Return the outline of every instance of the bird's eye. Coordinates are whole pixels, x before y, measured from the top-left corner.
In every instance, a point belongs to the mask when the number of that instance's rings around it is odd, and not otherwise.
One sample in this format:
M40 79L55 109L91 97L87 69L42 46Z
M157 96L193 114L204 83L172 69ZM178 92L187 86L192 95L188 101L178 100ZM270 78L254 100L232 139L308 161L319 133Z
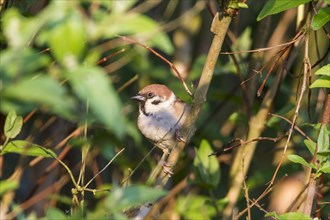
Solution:
M154 94L150 92L150 93L147 94L148 98L152 98L154 95Z

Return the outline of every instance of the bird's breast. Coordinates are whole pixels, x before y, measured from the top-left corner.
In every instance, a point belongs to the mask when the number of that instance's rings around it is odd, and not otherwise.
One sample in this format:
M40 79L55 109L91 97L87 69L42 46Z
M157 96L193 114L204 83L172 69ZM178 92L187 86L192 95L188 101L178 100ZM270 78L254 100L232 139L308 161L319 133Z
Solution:
M157 114L155 114L147 116L143 114L140 114L138 120L138 126L143 135L147 138L155 142L169 141L174 139L175 130L179 127L177 121L177 119L171 114L167 112L160 112Z

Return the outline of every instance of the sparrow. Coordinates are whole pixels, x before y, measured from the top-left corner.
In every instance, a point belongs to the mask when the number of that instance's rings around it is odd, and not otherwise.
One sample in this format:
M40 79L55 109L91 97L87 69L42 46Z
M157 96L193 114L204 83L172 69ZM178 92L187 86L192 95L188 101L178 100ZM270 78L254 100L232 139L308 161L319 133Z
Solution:
M178 98L167 86L160 84L152 84L145 87L134 96L131 99L138 101L139 113L137 123L138 127L142 134L159 148L163 150L163 155L161 161L164 161L171 149L175 147L178 141L185 141L178 135L190 111L189 105Z

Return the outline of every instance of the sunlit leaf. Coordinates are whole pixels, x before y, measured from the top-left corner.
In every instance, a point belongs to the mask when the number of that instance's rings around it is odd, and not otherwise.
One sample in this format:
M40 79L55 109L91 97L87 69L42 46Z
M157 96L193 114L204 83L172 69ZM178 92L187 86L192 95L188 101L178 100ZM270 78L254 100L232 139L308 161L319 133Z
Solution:
M311 88L330 88L330 76L322 76L320 77L314 81L310 87Z
M257 21L259 21L264 18L270 15L276 14L289 9L292 8L296 7L302 4L308 3L309 2L313 0L268 0L263 8L259 14L257 18Z
M306 160L298 155L288 155L288 159L293 162L296 163L300 164L304 166L314 168L314 169L316 168L315 165L311 164L306 162Z
M197 178L193 181L207 188L216 188L220 180L220 168L218 160L214 157L209 157L209 155L214 152L211 148L211 147L207 141L206 140L202 140L202 141L199 148L196 153L196 155L194 161L194 169L196 177Z
M239 2L238 4L239 8L245 8L243 9L250 8L247 6L249 5L243 2Z
M281 220L311 220L311 217L310 216L300 212L288 212L290 213L281 214L277 216L278 218L276 219Z
M278 220L311 220L311 218L307 215L303 213L299 212L290 212L283 214L278 214L274 211L266 214L265 217L272 217Z
M31 143L27 141L21 140L10 141L5 147L4 145L4 149L1 153L0 151L0 155L3 155L9 153L15 153L28 156L39 156L48 158L52 158L56 157L56 154L54 152L39 145Z
M330 64L328 64L318 69L315 73L315 75L319 75L330 76Z
M14 138L20 133L23 123L23 119L21 116L17 116L15 111L13 110L8 113L8 114L5 121L4 130L5 136L8 138Z
M265 217L273 217L277 219L278 219L278 214L274 211L270 212L269 212L265 214Z
M323 8L319 10L315 16L314 16L312 21L311 26L313 30L317 30L321 28L327 23L330 21L330 7L326 7L328 8Z

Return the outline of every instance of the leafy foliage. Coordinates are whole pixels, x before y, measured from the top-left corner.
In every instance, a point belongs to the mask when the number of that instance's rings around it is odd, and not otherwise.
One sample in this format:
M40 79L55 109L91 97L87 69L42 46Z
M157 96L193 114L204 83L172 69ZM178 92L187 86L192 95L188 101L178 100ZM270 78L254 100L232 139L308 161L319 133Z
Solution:
M270 15L276 14L298 6L312 1L313 0L292 0L294 1L288 0L269 0L263 8L257 18L258 21Z
M314 30L317 30L321 28L327 23L330 21L330 7L326 7L328 8L323 8L319 10L315 16L314 15L313 20L311 26Z
M220 169L219 164L216 158L214 157L210 157L209 155L213 152L207 140L202 140L200 146L197 151L197 148L196 151L196 155L194 161L194 168L196 176L196 178L194 182L204 187L213 189L217 187L219 183L220 179Z
M143 205L152 204L153 218L213 219L232 218L227 214L239 209L237 218L260 219L265 215L277 219L311 219L309 215L291 210L273 212L268 206L276 194L269 195L272 189L280 189L279 179L286 181L285 174L290 177L307 167L311 169L323 198L312 201L322 207L315 211L324 218L329 211L329 189L325 183L329 182L330 164L329 125L320 123L326 95L330 87L330 65L326 50L328 41L329 1L289 0L247 1L218 1L220 7L215 8L207 1L66 1L24 0L1 4L0 108L2 125L0 152L1 173L0 194L3 199L0 209L11 218L72 219L127 219L126 211L139 211ZM152 83L166 83L183 101L194 102L186 93L180 81L171 74L169 66L147 49L152 48L175 65L186 76L185 81L194 88L204 68L208 56L214 56L206 53L212 38L210 12L227 7L226 13L233 13L235 20L215 67L215 74L196 126L197 130L192 141L185 149L165 190L149 185L148 175L156 166L160 152L140 134L136 125L137 106L129 98L145 85ZM296 19L271 16L304 5L304 28L295 27ZM302 77L311 75L310 96L303 94L301 102L296 101L302 90ZM289 160L280 165L278 174L274 175L275 165L283 157ZM256 98L256 92L262 83L266 83L261 97ZM146 46L123 40L122 34ZM272 176L275 183L261 193ZM305 43L310 48L307 59L303 55ZM283 30L283 21L287 29L282 35L275 35L279 29ZM282 151L287 139L289 152ZM308 62L309 73L302 71ZM241 142L231 142L238 136ZM256 204L265 204L263 209ZM255 143L256 149L248 143ZM247 152L253 152L250 159ZM266 113L276 113L268 117ZM290 131L291 123L296 123ZM243 163L247 171L243 172Z

